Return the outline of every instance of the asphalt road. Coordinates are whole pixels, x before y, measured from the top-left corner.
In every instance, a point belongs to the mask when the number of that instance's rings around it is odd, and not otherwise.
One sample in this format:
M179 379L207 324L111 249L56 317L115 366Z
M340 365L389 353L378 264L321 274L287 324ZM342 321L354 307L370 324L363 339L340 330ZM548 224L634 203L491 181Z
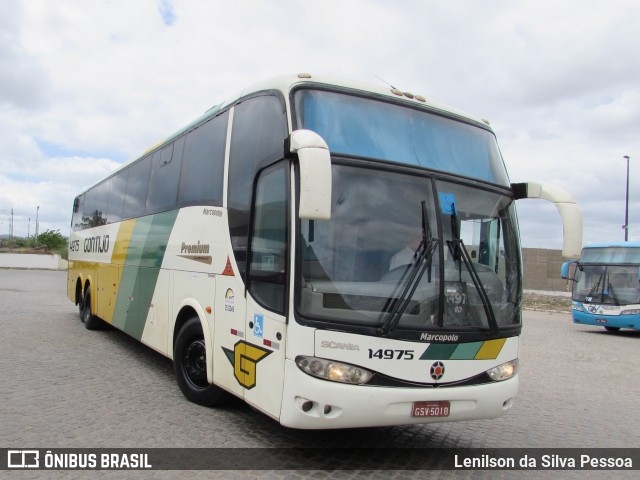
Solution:
M640 384L637 369L640 358L640 332L623 331L614 335L601 329L571 324L569 313L525 311L521 350L520 391L512 410L501 419L430 425L314 432L286 429L237 400L218 410L200 407L185 400L175 383L171 362L117 330L87 331L79 321L76 307L66 298L66 272L15 270L0 270L0 400L0 448L161 448L165 447L220 448L271 448L275 447L340 448L362 447L379 448L619 448L640 446ZM448 471L296 471L295 458L289 470L266 471L186 472L128 472L134 478L360 478L557 478L633 478L632 472ZM55 473L56 478L122 478L123 472L93 472L65 471ZM5 472L15 478L51 478L54 472Z

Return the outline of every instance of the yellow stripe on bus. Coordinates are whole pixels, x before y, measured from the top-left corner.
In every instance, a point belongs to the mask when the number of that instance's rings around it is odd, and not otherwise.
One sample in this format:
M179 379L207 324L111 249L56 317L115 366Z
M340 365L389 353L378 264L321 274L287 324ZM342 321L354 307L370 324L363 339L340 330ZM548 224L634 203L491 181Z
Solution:
M506 341L506 338L501 338L503 339L489 340L484 342L484 343L474 358L474 359L479 360L493 359L497 358Z
M122 222L119 228L117 237L112 256L111 264L98 264L98 271L100 290L98 297L97 315L108 323L112 323L118 291L120 286L123 268L136 220L134 219Z

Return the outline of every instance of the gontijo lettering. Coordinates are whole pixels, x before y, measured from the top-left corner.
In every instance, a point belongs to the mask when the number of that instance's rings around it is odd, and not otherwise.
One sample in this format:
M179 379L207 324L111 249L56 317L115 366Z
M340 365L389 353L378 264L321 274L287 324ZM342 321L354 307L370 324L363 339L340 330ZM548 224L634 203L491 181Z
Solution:
M105 253L109 251L110 241L109 234L103 236L99 235L91 237L86 238L84 241L84 253Z

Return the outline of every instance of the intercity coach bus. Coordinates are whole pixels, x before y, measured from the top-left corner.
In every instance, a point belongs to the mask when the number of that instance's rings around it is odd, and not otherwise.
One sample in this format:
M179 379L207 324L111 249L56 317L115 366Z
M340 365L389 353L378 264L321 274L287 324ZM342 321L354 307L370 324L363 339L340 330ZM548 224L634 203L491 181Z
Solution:
M520 198L542 198L555 203L563 220L565 256L577 256L581 245L582 221L574 199L560 189L538 183L510 184L493 132L488 124L405 91L335 81L299 74L260 84L213 108L178 132L80 195L74 200L69 255L68 296L79 308L81 320L91 330L106 322L172 359L178 385L188 400L207 406L220 405L233 394L286 426L307 429L359 427L495 418L509 411L518 387L518 351L521 328L522 280L521 256L514 201Z
M574 323L604 327L607 331L616 332L622 328L640 330L640 242L615 242L589 245L585 246L578 260L566 262L562 265L561 277L573 281L572 296L572 317Z

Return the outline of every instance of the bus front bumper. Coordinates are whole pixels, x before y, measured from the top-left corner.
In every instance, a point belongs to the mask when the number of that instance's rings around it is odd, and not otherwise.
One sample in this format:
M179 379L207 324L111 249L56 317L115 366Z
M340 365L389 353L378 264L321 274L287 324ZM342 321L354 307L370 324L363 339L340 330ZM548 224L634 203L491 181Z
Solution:
M332 429L431 423L496 418L502 416L511 408L518 389L518 375L504 381L481 385L438 388L407 388L354 385L350 385L323 380L310 376L300 370L292 360L285 360L285 381L280 423L287 427L303 429ZM443 417L413 417L412 412L414 402L445 401L450 402L449 416Z

